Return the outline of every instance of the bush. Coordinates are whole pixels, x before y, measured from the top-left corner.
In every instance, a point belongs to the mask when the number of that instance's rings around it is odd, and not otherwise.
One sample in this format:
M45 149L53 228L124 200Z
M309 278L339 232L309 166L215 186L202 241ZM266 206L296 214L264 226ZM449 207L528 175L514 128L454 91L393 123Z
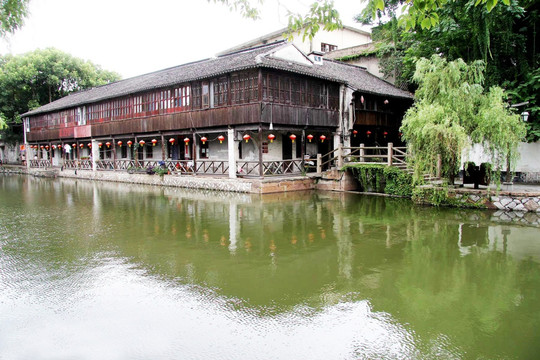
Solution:
M379 164L357 164L353 165L348 165L343 168L343 170L350 169L359 182L362 191L368 191L393 195L410 197L412 195L413 185L413 180L412 175L398 168Z

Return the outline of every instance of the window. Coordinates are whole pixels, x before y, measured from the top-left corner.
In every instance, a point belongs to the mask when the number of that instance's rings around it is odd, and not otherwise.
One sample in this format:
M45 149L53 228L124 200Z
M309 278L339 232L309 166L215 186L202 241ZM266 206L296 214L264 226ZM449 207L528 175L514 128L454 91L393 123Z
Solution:
M335 45L325 43L321 43L321 52L327 52L337 50L338 47Z
M126 158L128 157L128 149L127 145L125 145L121 147L121 157L125 159Z
M202 108L209 108L210 106L210 102L209 83L207 82L203 82L202 85Z
M214 99L214 106L223 106L227 105L228 101L228 81L227 77L222 77L220 78L215 80L213 84L214 89L213 93Z
M151 145L147 146L145 146L146 150L146 158L148 159L152 159L153 157L153 146Z

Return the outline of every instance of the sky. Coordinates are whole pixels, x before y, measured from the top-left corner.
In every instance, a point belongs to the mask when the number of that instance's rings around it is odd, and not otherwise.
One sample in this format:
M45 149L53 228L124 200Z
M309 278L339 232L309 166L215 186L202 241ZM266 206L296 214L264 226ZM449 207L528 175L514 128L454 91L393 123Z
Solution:
M22 29L0 42L0 53L17 55L39 49L53 47L85 60L89 60L107 70L115 71L125 78L211 57L224 50L287 26L287 10L303 13L313 0L264 0L260 20L245 19L237 12L231 12L226 6L203 0L31 0L28 16ZM362 0L335 0L335 5L345 25L361 28L352 18L363 9Z

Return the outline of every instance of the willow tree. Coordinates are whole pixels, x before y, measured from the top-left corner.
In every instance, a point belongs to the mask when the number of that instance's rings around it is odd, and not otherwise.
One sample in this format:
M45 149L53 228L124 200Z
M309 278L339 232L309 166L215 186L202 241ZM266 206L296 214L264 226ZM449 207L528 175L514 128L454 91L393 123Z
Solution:
M468 65L461 59L449 62L437 55L433 55L430 60L423 58L417 61L415 73L413 79L419 86L415 96L415 103L405 115L401 129L404 138L407 142L413 165L417 176L424 173L435 174L439 155L442 163L442 175L452 183L459 170L464 150L475 144L482 144L485 155L489 156L495 169L506 167L508 159L513 164L518 157L517 146L524 137L526 130L518 115L512 112L505 103L503 90L498 87L493 87L486 91L483 86L485 65L482 61L476 61Z

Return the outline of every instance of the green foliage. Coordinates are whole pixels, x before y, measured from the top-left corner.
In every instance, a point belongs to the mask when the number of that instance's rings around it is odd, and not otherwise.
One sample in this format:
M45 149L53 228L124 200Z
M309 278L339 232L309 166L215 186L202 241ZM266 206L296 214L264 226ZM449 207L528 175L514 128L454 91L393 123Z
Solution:
M28 13L28 6L29 0L4 0L0 2L0 37L5 37L7 33L12 33L23 25L24 19Z
M411 197L414 186L414 180L412 175L400 169L395 167L390 167L385 167L383 172L386 183L384 191L387 194L393 195Z
M452 3L454 1L442 0L368 0L367 6L359 17L365 22L372 20L378 17L379 19L384 16L395 17L397 12L401 13L399 20L400 24L407 30L418 28L423 29L430 29L438 25L440 20L439 15L441 11L448 3ZM470 2L476 7L479 5L488 12L493 11L499 0L475 0ZM504 5L509 6L512 0L501 0ZM455 2L462 6L462 2Z
M358 180L361 188L364 191L383 193L391 195L411 197L414 184L412 176L406 172L397 168L379 164L355 164L353 165L346 165L343 170L349 169Z
M446 187L437 187L425 186L415 187L412 194L412 200L418 203L429 204L435 206L447 205L449 201L448 190Z
M0 57L0 117L8 123L20 123L20 115L32 109L56 100L73 92L105 84L117 80L121 77L115 73L103 70L98 66L55 49L38 50L19 56L6 55Z
M453 184L454 176L458 173L463 150L473 144L481 144L497 169L506 164L507 157L513 164L518 155L516 146L525 135L525 128L518 115L511 113L503 101L504 93L499 87L492 87L487 93L482 86L484 66L479 60L468 65L460 59L450 62L434 54L430 60L422 59L418 60L414 79L419 85L416 95L416 103L406 112L401 129L410 153L417 178L424 173L435 174L438 154L442 157L442 176L448 178Z
M289 38L293 37L294 33L303 34L303 41L307 38L311 40L320 29L331 31L341 28L343 26L338 11L334 9L334 4L333 0L318 0L312 3L307 13L302 15L288 11L288 16Z

